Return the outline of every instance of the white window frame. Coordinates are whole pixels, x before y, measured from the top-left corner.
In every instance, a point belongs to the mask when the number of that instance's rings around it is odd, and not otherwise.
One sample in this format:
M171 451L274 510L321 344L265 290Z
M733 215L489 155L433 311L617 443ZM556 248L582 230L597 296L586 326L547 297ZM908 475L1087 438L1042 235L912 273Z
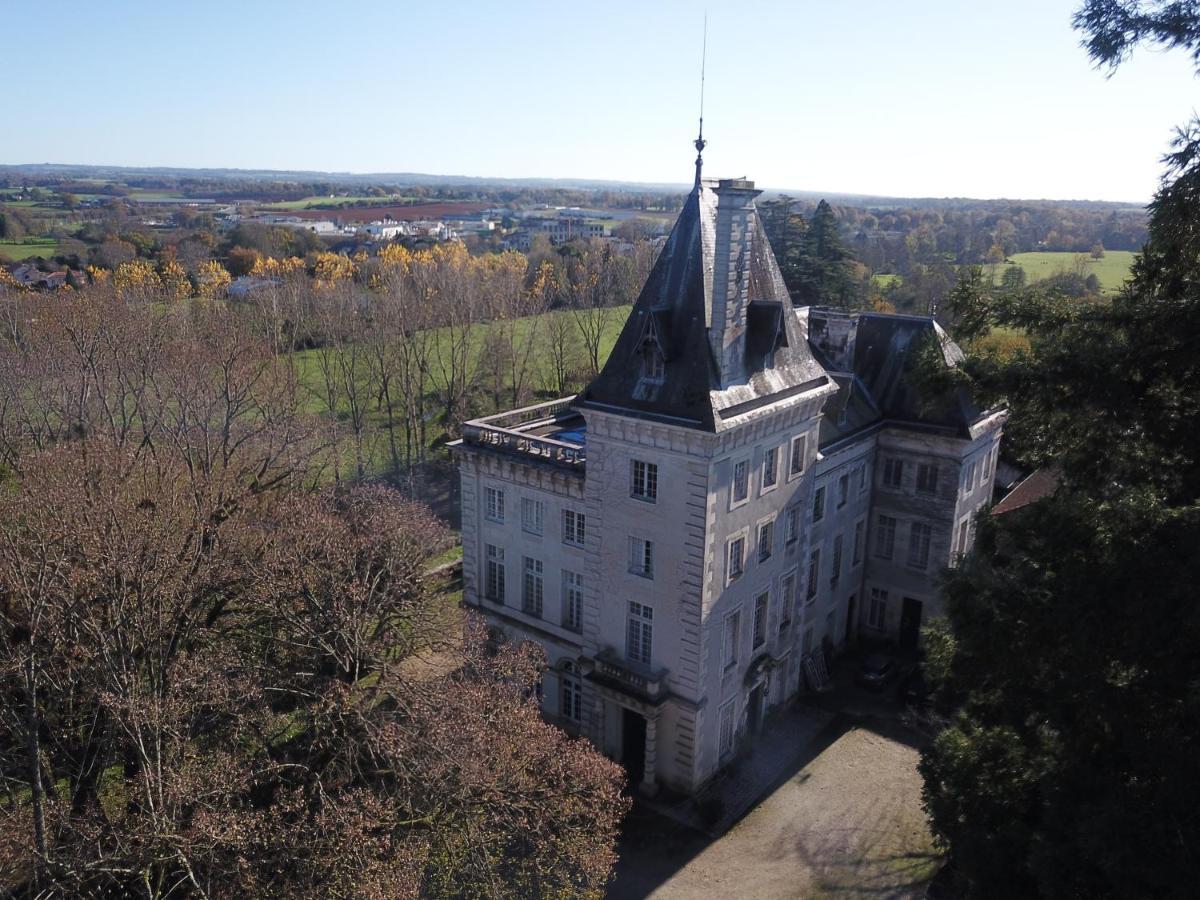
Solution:
M748 458L733 461L730 485L730 510L739 507L749 502L750 496L750 462Z
M739 658L741 635L740 626L741 606L725 615L722 627L722 671L727 672L736 666Z
M802 476L808 468L808 433L792 437L789 445L788 464L788 481ZM800 467L796 469L797 455L797 445L800 449Z
M751 636L752 652L765 644L768 634L768 629L770 605L770 590L766 589L757 593L753 599L752 627Z
M732 536L727 540L726 549L726 585L731 584L744 575L746 566L745 553L747 534L744 530ZM738 550L735 558L735 548Z
M650 606L634 601L629 601L627 608L626 658L644 665L649 665L652 659L653 625L653 610Z
M788 629L792 621L793 615L799 618L800 612L796 603L798 592L798 568L794 567L780 577L780 621L779 630L781 634Z
M903 489L905 461L901 457L895 456L887 456L884 460L882 476L882 486L891 490L899 490ZM896 475L893 481L893 471Z
M485 544L485 574L484 595L486 599L501 604L505 604L506 584L505 559L504 548L494 544Z
M585 546L586 538L586 514L573 509L563 508L563 543L571 546L580 547Z
M544 524L545 502L535 498L521 497L521 516L522 530L527 533L540 536L544 534Z
M630 496L642 502L657 503L658 469L657 464L635 459L630 459Z
M522 562L522 612L539 619L543 617L544 609L544 565L541 560L526 556Z
M877 518L874 554L876 558L887 561L893 560L895 555L895 542L896 532L899 523L896 518L880 514ZM887 553L881 552L886 548ZM886 545L883 543L886 536Z
M576 723L582 722L582 680L574 669L573 664L568 662L564 664L559 673L560 687L560 717Z
M760 470L760 495L770 492L778 486L779 478L779 470L778 461L780 446L771 446L764 451L763 461ZM770 479L767 478L770 472Z
M889 600L889 592L885 589L872 587L868 607L867 623L869 627L881 631L886 629L887 608Z
M504 523L505 503L504 489L485 484L485 519L498 523Z
M918 462L915 489L918 494L925 496L937 496L939 468L935 462Z
M563 627L570 631L578 633L582 633L583 597L583 574L578 572L564 569L562 573L562 586L561 617Z
M841 509L847 504L850 491L849 485L850 477L850 472L845 472L839 476L837 484L838 497L837 498L836 508Z
M736 744L736 697L728 701L720 707L719 716L719 758L724 760L733 754Z
M800 506L794 505L785 510L785 522L784 529L785 547L793 548L798 542L800 527Z
M820 522L824 519L826 510L826 485L820 485L815 488L813 498L813 503L811 513L811 520L814 524Z
M635 575L652 580L654 576L654 541L638 537L629 536L629 572Z
M757 524L756 557L759 563L767 562L774 554L775 530L775 517L771 517ZM766 536L765 555L764 554L764 536Z
M914 521L910 523L909 534L909 541L906 562L909 567L923 571L928 568L932 541L932 527L927 523Z
M862 564L864 555L866 536L866 518L858 518L854 525L854 535L852 551L851 569L855 568Z
M808 574L806 585L805 601L807 605L814 602L819 591L819 579L821 555L821 547L815 547L810 551Z
M840 580L843 558L844 535L839 533L833 537L831 558L832 572L830 578L831 586L836 586Z

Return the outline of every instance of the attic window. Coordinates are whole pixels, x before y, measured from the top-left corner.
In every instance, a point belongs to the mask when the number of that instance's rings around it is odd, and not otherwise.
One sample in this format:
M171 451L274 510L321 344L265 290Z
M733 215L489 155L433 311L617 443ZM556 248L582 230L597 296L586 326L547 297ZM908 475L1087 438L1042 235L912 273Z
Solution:
M661 383L665 376L665 362L661 353L654 341L647 341L643 344L642 351L641 378L647 381Z

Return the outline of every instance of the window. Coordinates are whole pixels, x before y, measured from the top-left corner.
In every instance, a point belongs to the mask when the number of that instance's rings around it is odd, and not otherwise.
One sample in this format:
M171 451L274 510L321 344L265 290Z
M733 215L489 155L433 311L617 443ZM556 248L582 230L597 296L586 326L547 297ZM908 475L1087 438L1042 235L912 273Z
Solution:
M571 721L578 722L582 720L582 685L572 663L565 663L560 674L561 696L560 713L562 717Z
M814 523L822 520L825 512L825 487L823 486L817 488L814 494L812 513L812 520Z
M790 625L792 615L796 597L796 585L797 577L794 569L781 578L780 589L781 619L779 629L781 633L785 632Z
M903 483L903 475L904 463L901 459L892 457L885 460L883 478L883 482L885 486L893 488L900 488Z
M487 599L500 603L504 603L505 597L505 576L504 553L503 548L488 544L486 548L486 566L485 591Z
M976 464L973 460L966 468L962 484L962 492L963 496L970 494L974 486Z
M631 463L631 496L649 502L656 502L657 492L657 465L633 459Z
M758 561L763 562L769 559L773 552L774 528L774 520L763 523L759 526L758 537Z
M728 670L737 663L740 638L740 610L728 614L725 618L723 636L722 661L723 669Z
M720 712L720 733L719 754L723 758L731 754L734 749L735 727L735 707L736 699L732 699L722 706Z
M879 559L889 560L893 558L895 538L896 520L888 516L881 515L878 517L877 530L875 536L875 554Z
M643 348L641 377L648 381L661 383L665 374L665 362L661 353L653 343L648 341Z
M859 520L854 527L854 535L852 557L852 566L856 566L860 564L862 560L862 549L865 527L865 520Z
M730 540L728 545L727 564L727 584L735 581L743 574L744 568L745 538L740 536Z
M543 610L544 589L543 580L543 565L542 561L527 557L523 557L522 611L530 615L541 618Z
M544 502L528 498L522 498L521 506L522 520L522 529L527 532L538 535L543 534Z
M562 603L562 623L564 628L576 632L582 631L583 585L583 574L564 569L563 574Z
M841 572L843 555L843 536L839 534L834 537L832 555L832 565L831 584L836 585L839 581Z
M987 482L988 459L986 457L981 462L979 466L979 477L978 486L983 487Z
M868 609L868 626L882 631L886 626L886 613L888 597L888 591L872 587L870 603Z
M790 547L795 545L798 539L799 507L792 507L787 510L785 517L785 544Z
M807 435L803 435L792 439L790 451L789 470L789 477L794 477L800 475L805 471L807 460Z
M848 501L850 475L847 473L840 476L838 483L838 496L837 507L840 508L844 507Z
M931 537L931 526L925 523L915 522L911 525L910 532L907 562L909 566L920 569L927 568L929 561Z
M762 468L761 482L763 492L775 486L777 482L777 470L778 448L773 446L765 451Z
M817 593L820 562L820 548L812 550L810 557L806 597L806 602L811 603L815 598Z
M748 470L749 464L747 460L742 460L735 463L733 472L732 493L732 503L737 504L745 501L748 496Z
M969 518L965 518L959 523L957 541L957 553L962 554L966 554L969 549L969 535L970 523Z
M861 494L865 493L867 486L867 481L865 476L866 470L866 464L864 463L858 467L857 471L858 493Z
M567 509L563 511L563 539L564 543L582 547L585 542L586 531L585 526L585 514L577 511Z
M485 515L488 520L502 523L504 520L504 491L493 487L485 487Z
M648 665L651 659L653 611L651 607L630 600L629 608L626 655L630 660Z
M928 463L919 463L917 469L917 476L916 489L918 493L933 495L937 494L937 486L938 470L936 464Z
M813 629L811 626L806 628L802 637L802 658L811 655L813 647Z
M764 591L755 598L752 639L752 647L756 649L765 643L766 636L769 603L769 593Z
M647 578L653 578L654 572L654 546L652 541L638 538L630 537L629 542L630 559L629 564L629 572Z

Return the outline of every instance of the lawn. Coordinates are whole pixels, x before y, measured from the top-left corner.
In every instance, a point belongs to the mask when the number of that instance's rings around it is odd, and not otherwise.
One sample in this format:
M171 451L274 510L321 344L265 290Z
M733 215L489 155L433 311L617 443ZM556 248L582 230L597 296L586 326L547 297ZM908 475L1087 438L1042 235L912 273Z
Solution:
M322 369L322 349L298 351L293 357L300 383L305 392L304 403L308 412L319 415L328 415ZM363 450L367 467L373 475L388 471L390 456L385 410L372 400L367 416ZM470 339L469 359L476 372L476 385L470 397L477 416L492 412L491 390L481 364L490 326L485 324L474 329ZM545 346L547 339L544 334L535 337L526 380L528 387L541 395L528 400L536 403L553 384L553 371ZM601 366L607 358L632 307L609 308L599 351ZM572 316L570 312L556 311L533 317L517 320L518 344L522 343L529 329L544 325L549 317ZM589 368L582 342L577 342L573 355L572 368L581 372ZM450 337L445 329L434 332L435 343L430 354L431 366L436 369L440 343ZM340 467L353 466L353 448L347 444L339 450ZM338 404L336 418L345 424L350 414L344 396ZM428 435L435 442L441 435L438 424L431 424ZM401 422L396 439L402 453L405 436ZM433 377L426 381L425 393L431 395L436 391ZM429 404L430 414L437 414L437 401L431 396ZM504 401L501 408L508 408L509 403Z
M877 273L872 276L874 284L881 289L885 289L900 280L901 276L897 274L885 273Z
M1007 261L1025 270L1027 282L1031 283L1059 273L1072 271L1078 257L1084 261L1084 274L1096 274L1105 293L1115 293L1127 278L1135 254L1131 251L1119 251L1109 250L1100 260L1094 260L1087 254L1079 254L1068 252L1032 252L1015 254ZM998 284L1006 266L997 265L994 278Z
M0 258L16 262L35 255L50 258L59 252L59 243L51 238L25 238L18 241L0 241Z

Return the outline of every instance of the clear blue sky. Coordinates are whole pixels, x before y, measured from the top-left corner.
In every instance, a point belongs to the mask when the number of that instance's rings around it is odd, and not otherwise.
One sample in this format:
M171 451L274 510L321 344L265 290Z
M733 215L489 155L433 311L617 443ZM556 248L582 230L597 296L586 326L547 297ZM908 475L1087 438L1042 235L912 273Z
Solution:
M1146 200L1155 188L1172 127L1185 121L1194 108L1197 84L1185 54L1141 51L1111 78L1092 68L1068 22L1077 0L892 0L685 3L662 0L586 2L388 2L68 0L50 5L19 1L4 12L6 90L11 114L0 121L0 163L46 162L594 178L687 183L691 176L703 13L709 9L706 174L749 176L765 187L907 196L1041 197Z

